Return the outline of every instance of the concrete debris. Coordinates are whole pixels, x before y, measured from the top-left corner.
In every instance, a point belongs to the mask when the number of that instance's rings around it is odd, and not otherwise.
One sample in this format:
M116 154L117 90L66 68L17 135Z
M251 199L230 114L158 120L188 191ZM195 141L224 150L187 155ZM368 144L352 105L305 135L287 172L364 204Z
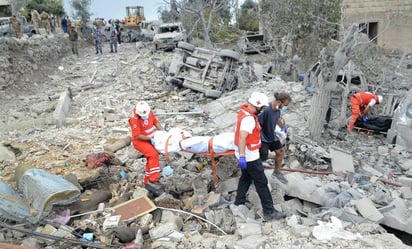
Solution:
M375 222L379 223L384 217L374 205L372 201L371 200L367 198L364 198L355 202L355 207L356 205L357 209L362 216Z
M342 173L350 172L354 172L353 160L352 157L349 152L345 152L339 149L340 148L330 147L329 149L330 151L332 162L331 161L333 172L344 172Z
M398 147L389 147L383 135L348 134L342 130L325 131L323 141L315 142L310 139L305 121L310 104L310 96L301 83L287 82L266 72L265 64L244 60L230 51L205 55L196 54L199 47L190 53L190 44L180 48L177 53L152 52L150 43L122 44L117 53L104 53L98 56L90 53L84 43L79 57L67 55L66 37L57 35L53 38L39 35L21 40L1 38L0 71L4 77L0 78L0 142L0 186L2 196L0 204L1 220L0 241L17 241L28 247L50 249L69 244L78 249L87 242L95 248L257 248L361 248L366 247L407 248L401 241L384 230L381 224L412 235L412 223L409 209L412 199L411 162L410 153ZM273 169L265 169L276 209L287 212L288 218L277 221L262 222L261 204L252 184L245 205L233 205L240 173L234 156L215 156L219 185L214 185L210 157L197 153L182 152L180 145L182 131L188 137L217 137L222 134L233 134L238 108L256 88L272 97L274 92L286 91L294 99L287 112L282 114L288 127L283 168L288 184L281 184L271 176ZM175 146L166 153L165 143L159 147L162 176L159 180L166 186L164 193L156 197L146 190L142 180L145 174L146 158L131 146L128 118L137 101L142 99L148 101L164 128L165 140L171 135ZM91 153L108 153L119 162L95 168L85 168L85 157ZM199 77L195 69L210 73L218 66L216 78L208 74L204 82L219 84L220 90L213 93L208 86L197 89L193 78ZM184 78L183 89L179 88L179 79L175 77L172 85L166 83L166 76L180 66L191 69L180 73ZM61 187L48 183L56 176L62 177L70 190L60 194ZM236 78L222 74L226 69L219 66L236 65ZM18 171L16 165L33 165L37 167L28 178L29 169ZM29 221L38 233L29 232L19 227ZM55 202L40 197L50 196L57 191L59 200ZM48 172L47 177L36 180L40 170ZM226 79L232 84L226 88L224 82L215 79ZM204 70L204 61L211 61L210 67ZM42 189L25 198L21 197L37 189ZM27 54L25 58L17 56L22 50ZM179 55L178 65L171 58ZM226 136L221 141L232 142Z
M359 234L354 234L350 232L344 230L343 227L342 222L337 218L333 216L331 218L331 222L326 223L321 221L318 221L319 225L314 227L313 230L313 235L316 239L321 240L329 240L336 239L353 240L362 239L362 236Z

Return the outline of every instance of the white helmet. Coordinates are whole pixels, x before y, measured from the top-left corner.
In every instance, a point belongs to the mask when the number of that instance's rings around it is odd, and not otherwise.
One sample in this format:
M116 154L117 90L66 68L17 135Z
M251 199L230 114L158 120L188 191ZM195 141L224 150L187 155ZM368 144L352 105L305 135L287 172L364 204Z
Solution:
M265 94L258 92L253 92L248 100L249 103L258 108L260 108L264 106L268 106L268 98Z
M382 103L383 99L384 98L380 95L376 95L378 96L378 104Z
M150 107L148 103L144 101L140 101L136 104L135 109L135 113L140 116L147 116L150 112Z

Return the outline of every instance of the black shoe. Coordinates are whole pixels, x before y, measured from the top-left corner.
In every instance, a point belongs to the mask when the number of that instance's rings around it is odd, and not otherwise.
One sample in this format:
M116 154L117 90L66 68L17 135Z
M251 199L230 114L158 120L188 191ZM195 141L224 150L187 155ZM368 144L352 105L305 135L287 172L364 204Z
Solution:
M288 183L288 181L285 177L281 172L274 172L273 171L272 176L277 178L281 183L286 184Z
M163 190L165 189L165 185L159 182L160 181L154 182L149 181L146 185L158 190Z
M265 221L269 221L274 219L279 220L286 217L286 213L277 211L276 210L271 213L269 214L264 214L263 219Z
M154 183L153 182L149 182L149 183L145 185L145 189L147 190L151 193L157 197L163 194L164 192L164 185L158 182Z

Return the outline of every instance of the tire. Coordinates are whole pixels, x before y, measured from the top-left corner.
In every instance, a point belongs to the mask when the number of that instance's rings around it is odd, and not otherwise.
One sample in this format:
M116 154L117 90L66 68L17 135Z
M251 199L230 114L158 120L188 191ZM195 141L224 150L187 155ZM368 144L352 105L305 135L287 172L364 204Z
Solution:
M206 90L205 95L206 97L215 98L215 99L220 97L222 94L222 92L217 90Z
M179 78L173 77L168 76L166 79L166 82L171 85L174 85L178 87L183 87L183 80Z
M121 33L121 41L125 43L131 42L130 39L129 35L126 33L127 34Z
M188 51L193 52L195 48L195 46L191 44L186 42L180 41L177 45L177 47Z
M235 61L238 61L240 58L240 54L236 52L231 50L224 49L222 50L217 54L222 58L224 59L228 58L231 59Z

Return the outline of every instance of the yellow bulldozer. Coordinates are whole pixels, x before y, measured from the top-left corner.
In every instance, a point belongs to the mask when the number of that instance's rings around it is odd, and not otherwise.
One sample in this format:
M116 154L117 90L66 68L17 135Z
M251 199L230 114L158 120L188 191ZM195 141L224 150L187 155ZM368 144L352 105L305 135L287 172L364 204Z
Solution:
M122 37L124 41L129 42L135 41L140 34L140 23L141 23L146 20L144 14L144 7L142 6L127 6L126 9L126 16L121 22Z

